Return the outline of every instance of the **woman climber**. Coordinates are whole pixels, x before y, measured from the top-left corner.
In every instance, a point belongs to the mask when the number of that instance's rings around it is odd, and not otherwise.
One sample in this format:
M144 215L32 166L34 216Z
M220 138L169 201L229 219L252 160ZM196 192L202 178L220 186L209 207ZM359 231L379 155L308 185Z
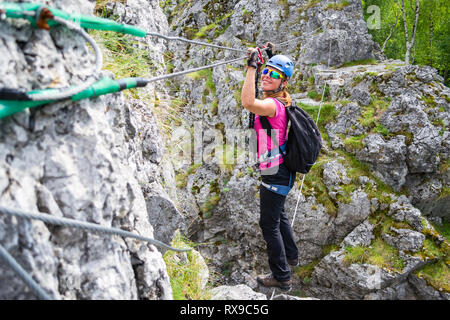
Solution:
M266 275L257 276L257 282L267 287L277 287L283 290L291 290L291 273L289 265L294 266L298 265L298 251L288 219L284 209L285 199L295 180L295 172L290 172L283 162L283 153L285 145L288 121L285 107L291 105L291 98L286 89L289 79L293 74L294 64L289 58L283 55L272 55L273 45L269 43L267 52L270 58L262 72L261 83L264 94L262 100L256 98L255 75L260 62L258 57L262 53L257 49L248 48L247 72L241 95L242 105L254 115L254 127L257 139L257 150L262 181L260 187L260 218L259 223L265 241L267 245L268 260L271 273ZM262 128L270 128L274 130L266 131Z

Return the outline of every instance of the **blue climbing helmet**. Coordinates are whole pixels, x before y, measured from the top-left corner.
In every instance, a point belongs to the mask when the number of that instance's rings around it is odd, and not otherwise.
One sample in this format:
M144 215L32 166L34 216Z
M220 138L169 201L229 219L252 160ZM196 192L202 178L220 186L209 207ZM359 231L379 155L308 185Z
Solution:
M286 56L282 55L274 55L274 56L270 58L268 62L267 61L266 66L271 66L280 70L289 78L293 75L294 69L294 64L291 59Z

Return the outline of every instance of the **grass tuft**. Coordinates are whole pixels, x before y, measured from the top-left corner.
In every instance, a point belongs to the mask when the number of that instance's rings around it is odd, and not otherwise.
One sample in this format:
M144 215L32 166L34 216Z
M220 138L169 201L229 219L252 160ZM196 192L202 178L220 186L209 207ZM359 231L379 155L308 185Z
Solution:
M191 251L186 253L180 253L172 251L168 251L163 256L164 261L165 261L173 293L174 300L209 300L211 296L210 290L207 285L205 289L202 289L200 276L202 264L200 264L198 255ZM171 244L173 247L182 248L193 248L195 244L177 232Z

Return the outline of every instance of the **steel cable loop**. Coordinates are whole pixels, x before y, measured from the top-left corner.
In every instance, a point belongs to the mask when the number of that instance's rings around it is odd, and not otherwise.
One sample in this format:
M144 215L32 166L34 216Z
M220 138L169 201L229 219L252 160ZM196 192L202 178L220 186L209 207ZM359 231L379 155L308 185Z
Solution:
M98 46L94 39L82 28L78 25L62 18L56 16L52 19L69 29L78 33L91 45L94 50L95 54L95 68L93 73L90 79L81 85L75 87L71 87L62 89L55 89L55 91L45 92L33 94L29 94L30 99L34 101L60 100L69 98L85 90L91 86L97 81L97 77L100 73L103 65L103 57L101 51Z
M25 283L28 287L34 291L40 299L45 300L53 300L53 298L44 291L36 282L27 271L23 269L21 265L14 259L4 247L0 243L0 256L14 271Z
M56 217L49 214L39 213L31 213L0 206L0 213L21 218L39 220L50 224L81 229L87 231L121 236L122 237L132 238L150 243L168 250L179 252L187 252L193 249L181 249L172 247L160 241L147 237L120 229L110 227L106 227L96 224L88 222L80 221L63 217Z

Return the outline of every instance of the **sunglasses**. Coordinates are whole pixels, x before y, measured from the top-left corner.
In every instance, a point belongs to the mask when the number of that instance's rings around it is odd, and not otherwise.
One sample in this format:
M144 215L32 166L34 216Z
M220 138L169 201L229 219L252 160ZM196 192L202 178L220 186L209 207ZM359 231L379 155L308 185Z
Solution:
M274 79L283 79L283 76L278 72L268 68L264 68L266 69L263 69L262 74L267 75L265 74L269 73L269 76Z

